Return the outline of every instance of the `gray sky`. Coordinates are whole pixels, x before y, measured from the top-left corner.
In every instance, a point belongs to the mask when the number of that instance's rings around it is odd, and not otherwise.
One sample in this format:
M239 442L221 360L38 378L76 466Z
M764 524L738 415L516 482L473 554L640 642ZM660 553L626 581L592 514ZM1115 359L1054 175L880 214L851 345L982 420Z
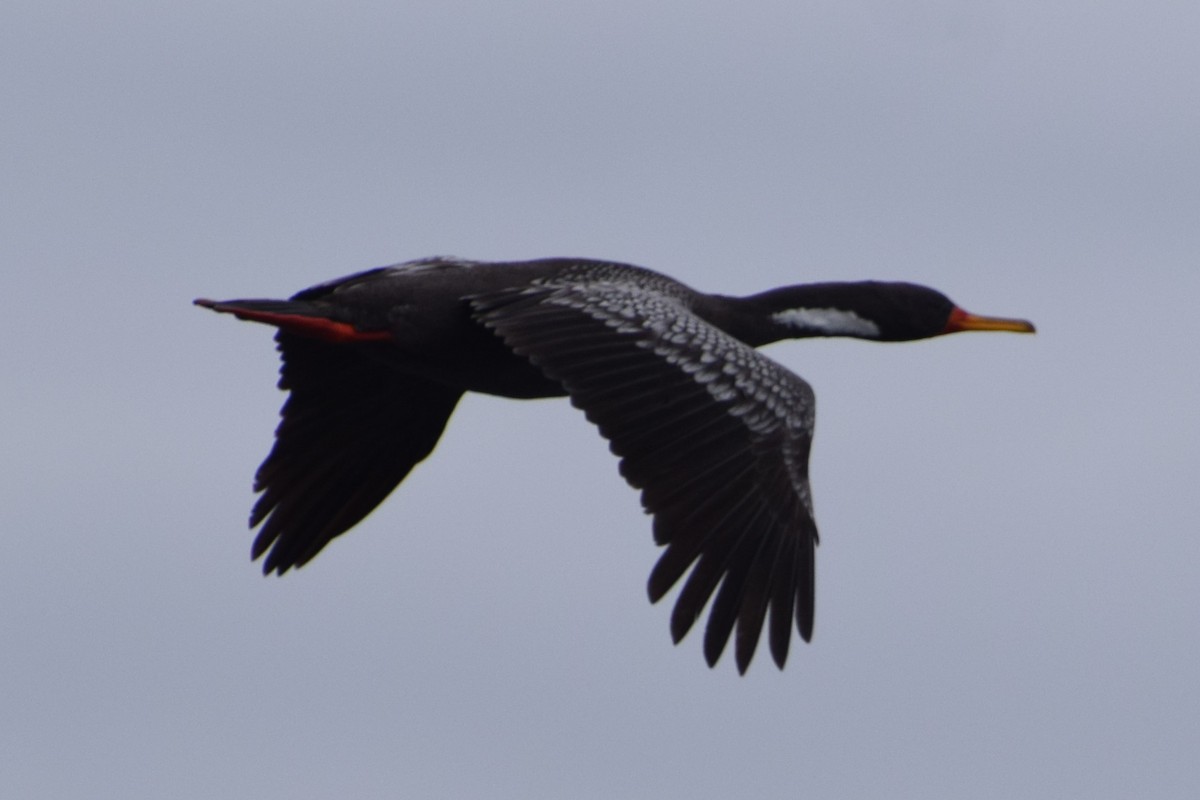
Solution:
M1200 11L1194 3L542 2L95 4L17 1L0 14L0 255L7 298L0 319L0 532L0 775L11 797L495 798L838 797L844 798L1195 797L1200 791L1200 545L1195 512L1200 446L1196 297L1200 296ZM280 402L271 332L190 307L193 296L284 296L320 280L394 261L445 253L487 259L582 255L643 263L708 290L742 294L809 280L888 278L930 283L973 311L1033 318L1038 336L969 335L922 343L790 342L769 352L813 383L820 401L812 470L820 531L816 637L779 674L762 651L743 679L728 656L710 672L696 634L671 646L668 602L649 606L643 586L657 555L646 519L599 436L569 404L468 397L436 452L377 513L299 572L266 580L248 560L251 474L268 449Z

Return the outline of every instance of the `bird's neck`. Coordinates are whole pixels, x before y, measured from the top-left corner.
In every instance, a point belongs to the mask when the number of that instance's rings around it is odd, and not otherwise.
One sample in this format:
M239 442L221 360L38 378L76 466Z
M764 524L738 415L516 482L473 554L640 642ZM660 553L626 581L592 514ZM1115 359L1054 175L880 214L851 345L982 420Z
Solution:
M857 283L821 283L782 287L746 297L720 297L720 310L712 315L712 321L737 338L755 347L786 339L818 337L845 337L876 339L881 335L878 325L870 319L856 312L849 300Z

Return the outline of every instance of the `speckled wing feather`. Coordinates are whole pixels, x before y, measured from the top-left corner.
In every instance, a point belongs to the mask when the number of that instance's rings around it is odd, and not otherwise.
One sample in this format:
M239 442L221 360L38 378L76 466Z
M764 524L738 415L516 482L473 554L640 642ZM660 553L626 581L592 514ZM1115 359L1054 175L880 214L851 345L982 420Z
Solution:
M279 387L291 392L282 409L275 444L255 476L255 490L262 492L251 514L250 528L263 524L252 547L254 559L269 551L262 569L282 573L313 558L330 541L353 526L377 506L434 447L462 392L413 378L380 366L381 349L389 344L344 346L282 332L276 336L283 362Z
M671 618L672 635L678 643L712 599L704 642L706 660L715 665L736 625L735 656L740 672L748 667L770 609L769 642L774 661L782 668L787 658L793 618L803 639L811 637L813 614L815 528L806 469L815 413L812 389L796 375L691 313L682 294L615 281L590 283L546 284L471 299L477 319L564 386L573 401L599 428L621 460L621 474L642 493L642 506L654 516L655 541L667 548L652 572L648 589L655 602L688 573Z

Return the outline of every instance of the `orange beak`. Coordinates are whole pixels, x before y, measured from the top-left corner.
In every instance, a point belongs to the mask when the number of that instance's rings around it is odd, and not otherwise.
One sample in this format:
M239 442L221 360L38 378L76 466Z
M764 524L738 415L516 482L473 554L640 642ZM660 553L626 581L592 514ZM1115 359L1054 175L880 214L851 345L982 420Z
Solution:
M1032 323L1026 320L975 315L956 307L952 311L942 334L964 331L1005 331L1021 333L1033 333L1037 330Z

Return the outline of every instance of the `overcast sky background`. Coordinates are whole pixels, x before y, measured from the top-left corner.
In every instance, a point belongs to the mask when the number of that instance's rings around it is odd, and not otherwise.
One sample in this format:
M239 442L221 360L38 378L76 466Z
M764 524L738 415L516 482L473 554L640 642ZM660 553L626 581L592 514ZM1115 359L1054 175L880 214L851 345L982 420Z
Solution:
M93 3L9 0L0 16L0 259L5 291L0 324L0 782L12 798L145 798L1195 797L1200 795L1200 568L1197 302L1200 292L1200 8L1195 3L705 2ZM658 553L638 503L594 429L565 402L468 397L436 452L377 513L299 572L266 580L248 560L251 474L268 449L281 401L271 331L192 308L192 297L282 296L337 275L434 253L492 260L578 254L648 265L712 292L743 293L804 281L874 278L927 282L973 311L1034 319L1038 336L968 335L903 345L824 341L779 343L769 353L813 383L819 398L812 472L819 525L817 635L778 673L763 650L744 678L728 657L709 671L696 633L672 647L669 602L648 604L644 584Z

